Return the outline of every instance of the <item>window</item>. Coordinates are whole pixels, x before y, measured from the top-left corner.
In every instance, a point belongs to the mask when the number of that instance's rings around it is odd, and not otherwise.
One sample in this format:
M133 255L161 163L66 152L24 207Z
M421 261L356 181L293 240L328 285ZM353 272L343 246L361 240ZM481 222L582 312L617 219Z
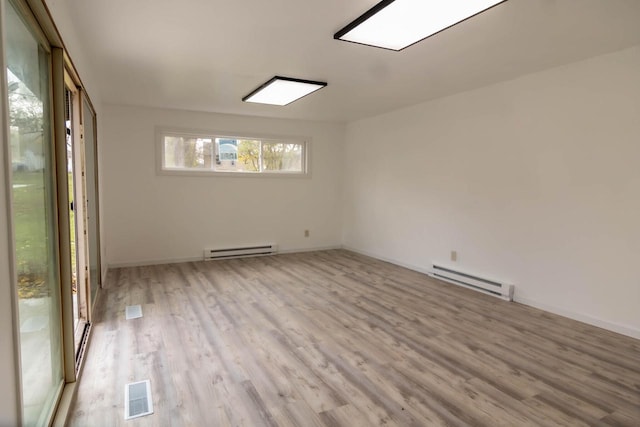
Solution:
M164 172L172 172L236 174L258 175L262 174L307 175L307 143L303 141L280 139L260 139L247 137L200 134L160 131L160 170Z

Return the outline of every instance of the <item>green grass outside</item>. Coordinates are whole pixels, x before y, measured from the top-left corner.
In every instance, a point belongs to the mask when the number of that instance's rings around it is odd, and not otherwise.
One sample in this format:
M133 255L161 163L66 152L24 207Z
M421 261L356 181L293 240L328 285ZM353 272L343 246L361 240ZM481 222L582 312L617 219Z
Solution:
M75 221L75 209L69 211L70 219L70 232L71 254L72 278L72 287L75 294L77 289L76 280L76 254ZM74 199L73 182L73 172L68 172L68 191L69 203L73 203L75 205Z
M46 219L51 213L46 210L51 204L47 202L44 181L45 177L43 171L36 172L16 171L13 175L13 218L15 234L17 272L18 278L18 292L20 298L40 297L49 295L47 279L52 273L50 255Z
M13 175L13 216L15 232L16 254L18 281L18 292L20 298L42 297L48 295L47 277L53 270L47 236L53 234L47 232L47 220L53 215L48 210L52 204L47 199L44 182L45 176L43 171L36 172L16 171ZM76 266L74 211L70 211L70 228L71 258L72 266ZM69 196L73 200L72 172L68 174ZM71 283L75 291L75 272Z

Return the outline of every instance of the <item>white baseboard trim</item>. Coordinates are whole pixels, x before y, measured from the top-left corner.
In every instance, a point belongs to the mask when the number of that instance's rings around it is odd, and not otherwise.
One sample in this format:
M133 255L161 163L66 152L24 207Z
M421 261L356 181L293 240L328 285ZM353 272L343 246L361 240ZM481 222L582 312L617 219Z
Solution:
M155 260L135 261L131 262L117 263L109 264L108 269L118 268L137 267L156 265L174 264L179 263L199 261L203 261L203 257L201 256L199 257L179 258L169 259Z
M371 252L358 249L349 246L343 245L342 248L349 251L353 252L383 261L415 271L425 274L429 274L429 268L426 268L410 264L405 263L394 259L385 257Z
M536 308L564 317L614 332L640 340L640 330L624 325L622 325L563 309L547 304L527 298L518 297L517 292L513 300L518 303ZM343 245L343 249L347 250L387 262L415 271L428 275L429 269L409 264L393 259L378 255L374 253Z
M109 267L108 265L104 267L101 272L101 282L104 286L104 283L106 283L107 276L108 274Z
M141 267L143 266L160 265L182 263L186 262L203 261L203 256L198 257L179 258L156 260L150 260L129 262L108 264L107 270L114 268ZM274 255L281 254L297 253L319 251L341 249L342 245L334 245L332 246L328 246L305 248L299 248L280 250Z
M331 250L342 249L342 245L334 245L332 246L313 247L309 248L300 248L280 250L278 252L279 254L302 253L308 252L323 251Z
M521 298L516 296L514 299L515 302L539 309L564 317L607 330L631 337L636 339L640 339L640 330L627 326L589 316L560 308L534 300L527 298Z

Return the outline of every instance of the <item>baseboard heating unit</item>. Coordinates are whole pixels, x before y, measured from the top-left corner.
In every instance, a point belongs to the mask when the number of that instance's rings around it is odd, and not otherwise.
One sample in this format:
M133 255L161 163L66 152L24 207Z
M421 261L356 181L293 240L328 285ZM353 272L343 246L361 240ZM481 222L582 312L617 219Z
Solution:
M272 255L277 253L277 245L273 244L265 244L263 245L245 246L225 248L208 248L204 250L204 260L213 260L235 258L253 256Z
M513 301L514 285L506 283L479 277L474 275L458 271L432 263L432 267L428 274L432 277L444 281L471 289L509 301Z

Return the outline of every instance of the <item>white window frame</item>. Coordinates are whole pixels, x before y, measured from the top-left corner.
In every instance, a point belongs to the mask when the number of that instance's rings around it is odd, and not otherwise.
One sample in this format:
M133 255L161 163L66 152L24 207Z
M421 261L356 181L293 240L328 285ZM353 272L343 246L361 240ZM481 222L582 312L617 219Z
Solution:
M156 170L159 175L239 177L265 178L270 177L285 177L296 178L310 177L310 139L305 137L287 136L260 135L237 132L228 132L197 130L190 130L171 128L160 128L156 129L156 135L154 143L156 154ZM214 140L217 138L234 139L257 140L268 143L298 144L302 146L302 172L272 171L263 170L254 172L248 171L225 171L210 169L194 169L187 168L181 169L164 167L165 162L164 141L165 136L197 138L210 138Z

